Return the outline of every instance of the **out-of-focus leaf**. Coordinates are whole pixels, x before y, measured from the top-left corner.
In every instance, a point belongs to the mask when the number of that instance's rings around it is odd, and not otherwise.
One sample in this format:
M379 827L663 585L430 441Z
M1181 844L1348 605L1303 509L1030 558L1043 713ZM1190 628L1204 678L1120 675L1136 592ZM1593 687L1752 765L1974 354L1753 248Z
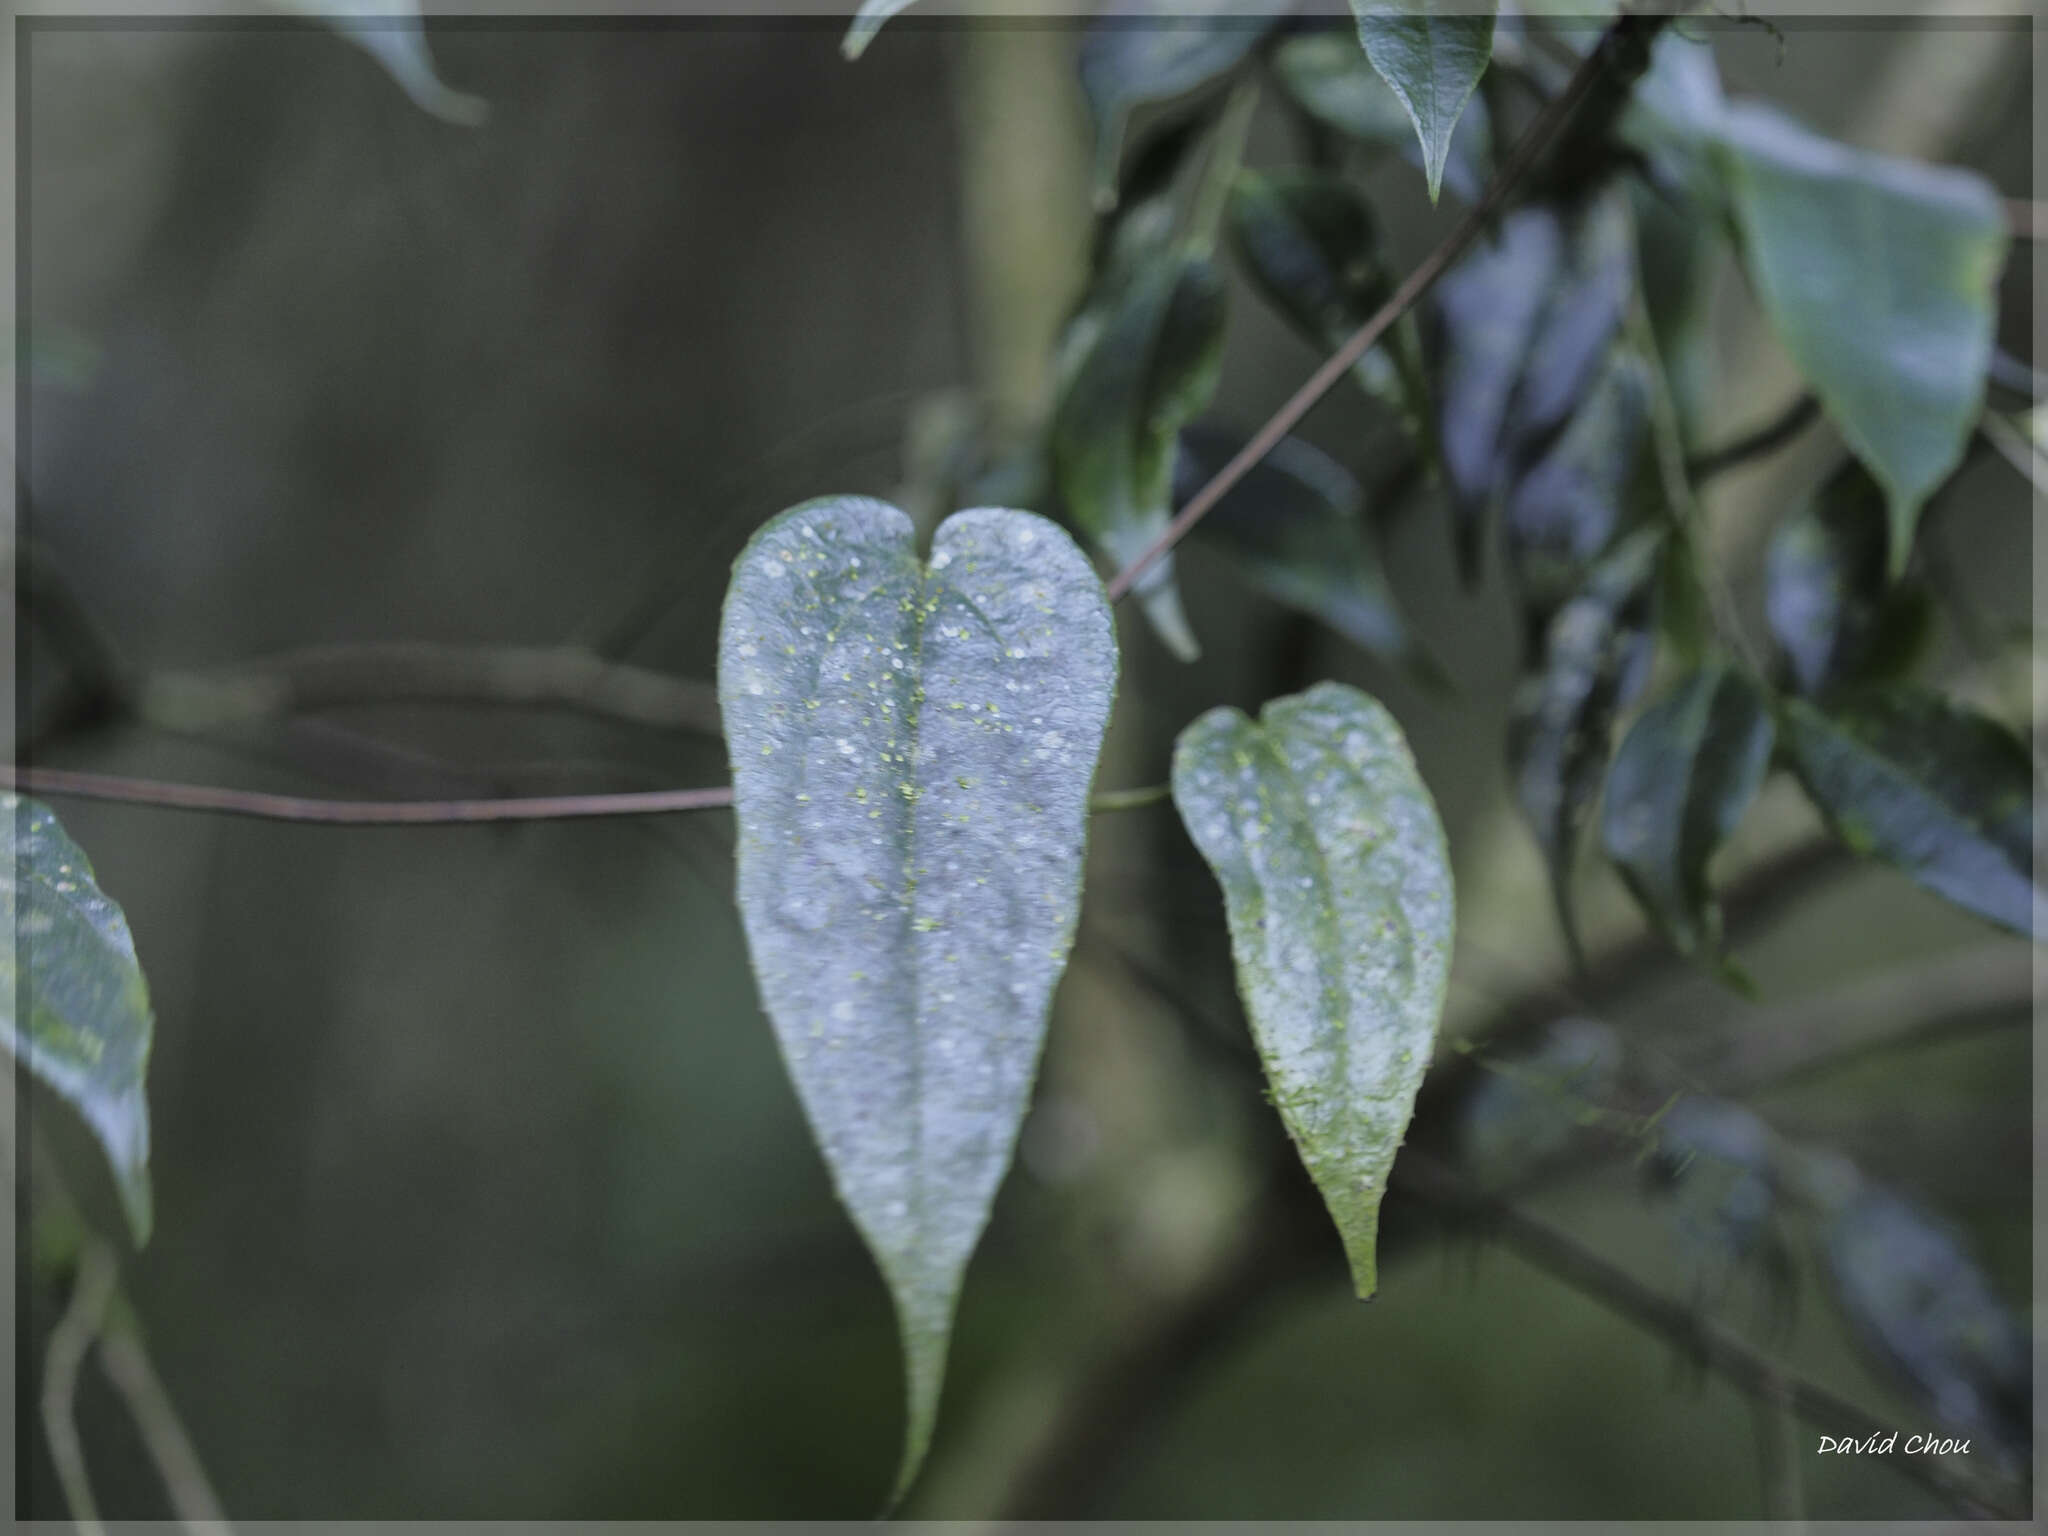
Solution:
M1617 347L1545 454L1514 482L1503 507L1508 545L1525 601L1538 613L1548 614L1567 598L1622 527L1624 509L1646 436L1651 383L1648 365L1635 353Z
M1194 537L1230 553L1232 568L1253 586L1282 603L1315 617L1368 651L1388 661L1415 669L1426 682L1440 683L1441 671L1415 643L1386 577L1363 511L1366 493L1342 466L1302 440L1286 437L1195 526ZM1182 502L1222 468L1242 445L1228 435L1198 425L1183 432L1175 474L1175 501Z
M1362 196L1341 178L1314 169L1271 172L1243 171L1234 183L1228 205L1228 229L1233 246L1254 283L1318 350L1334 351L1383 305L1395 286L1379 257L1371 213ZM1353 376L1364 390L1400 411L1414 429L1424 426L1430 415L1420 355L1413 328L1397 324L1386 343L1369 351L1354 368Z
M1679 1233L1689 1248L1739 1262L1757 1256L1766 1244L1776 1203L1775 1136L1755 1114L1737 1104L1690 1094L1671 1105L1657 1121L1653 1170L1677 1195L1675 1215Z
M1266 705L1257 724L1230 707L1211 710L1184 729L1175 747L1172 781L1175 804L1224 892L1238 982L1275 1103L1342 1236L1359 1295L1376 1289L1376 1235L1380 1201L1430 1056L1444 1002L1453 936L1453 888L1443 828L1397 724L1379 703L1347 686L1327 682Z
M1797 689L1818 697L1845 687L1890 679L1903 671L1926 633L1930 615L1925 593L1915 585L1888 582L1885 492L1859 463L1851 459L1775 530L1766 557L1765 614Z
M1865 1182L1829 1217L1823 1237L1827 1271L1836 1298L1863 1344L1909 1386L1943 1424L1963 1434L1986 1437L2008 1456L2025 1451L2031 1423L2031 1352L2027 1334L1955 1237L1917 1209L1880 1187Z
M1772 324L1850 446L1886 489L1890 508L1889 571L1903 572L1921 505L1958 462L1981 407L1995 319L1995 287L2008 243L2003 215L1994 191L1975 174L1882 157L1837 144L1758 104L1736 104L1721 114L1718 148L1757 295Z
M1851 850L1892 863L1925 888L1972 912L2024 935L2038 932L2048 917L2032 868L2033 774L2026 748L2007 729L1983 715L1925 692L1900 688L1864 692L1824 712L1800 700L1787 700L1782 707L1780 729L1786 752L1809 796Z
M1280 8L1259 0L1112 0L1081 40L1079 61L1080 81L1096 126L1095 195L1099 206L1112 206L1116 200L1117 170L1129 117L1137 107L1171 101L1218 81L1238 67L1280 19Z
M1704 203L1717 210L1725 193L1708 151L1726 105L1711 42L1687 37L1678 27L1665 27L1652 46L1650 66L1636 84L1617 124L1618 136L1647 159L1651 182L1666 196Z
M1565 214L1562 264L1546 297L1517 385L1510 416L1509 435L1514 453L1524 455L1564 425L1574 412L1603 365L1626 312L1633 289L1636 253L1626 195L1617 184L1589 193Z
M90 862L46 807L10 793L0 797L11 877L6 887L6 924L13 941L0 949L0 1044L79 1113L98 1138L108 1159L135 1242L146 1243L153 1220L148 1164L150 1135L144 1083L153 1030L148 992L125 916L98 886Z
M1572 950L1579 950L1569 880L1584 823L1601 784L1614 716L1640 688L1651 654L1655 581L1661 530L1644 529L1628 536L1595 566L1582 589L1550 620L1539 668L1517 687L1507 738L1508 756L1517 802L1530 823L1548 867L1560 921Z
M1483 1185L1497 1188L1531 1176L1569 1147L1579 1128L1598 1120L1616 1092L1625 1058L1620 1040L1611 1027L1587 1018L1564 1018L1551 1024L1535 1048L1514 1057L1482 1056L1482 1071L1459 1111L1458 1138L1460 1157L1470 1174Z
M1355 38L1347 33L1317 30L1300 32L1283 40L1273 52L1274 72L1288 96L1312 118L1349 139L1373 150L1393 150L1423 169L1423 150L1405 105L1364 56ZM1473 96L1457 122L1442 169L1442 181L1458 198L1474 203L1481 197L1492 166L1492 138L1484 97Z
M765 1008L836 1187L889 1283L901 1325L910 1406L898 1495L914 1477L930 1440L960 1280L1011 1157L1038 1063L1050 1000L1071 946L1079 900L1088 796L1118 669L1110 614L1096 573L1062 530L1034 514L993 508L957 513L938 528L929 565L917 559L909 518L887 503L846 496L798 505L766 524L737 561L720 630L719 682L734 783L738 904Z
M1603 848L1643 907L1684 954L1713 955L1719 948L1722 922L1706 876L1709 860L1732 832L1755 795L1768 768L1776 728L1764 697L1754 682L1732 667L1712 667L1692 673L1641 713L1625 735L1607 776L1603 815Z
M1225 317L1225 288L1213 264L1198 256L1169 251L1152 261L1104 299L1085 340L1068 348L1070 371L1053 416L1052 449L1056 485L1074 523L1120 566L1131 562L1155 541L1170 520L1173 460L1177 430L1206 404L1219 377ZM1180 604L1170 556L1154 563L1139 580L1135 592L1160 638L1184 661L1200 655Z
M1371 64L1398 96L1413 123L1422 150L1424 171L1432 203L1438 198L1456 124L1490 60L1495 20L1492 3L1456 10L1436 0L1351 0L1362 47Z
M1724 230L1693 206L1673 206L1653 192L1632 183L1631 196L1637 239L1636 268L1652 336L1668 382L1684 445L1695 447L1713 391L1714 377L1711 322L1711 295L1730 248Z
M363 49L380 64L416 106L434 116L457 126L476 126L488 119L488 104L476 96L454 90L440 80L427 45L417 0L275 0L281 7L322 22Z
M913 4L915 0L862 0L842 41L841 52L848 61L857 60L885 24Z

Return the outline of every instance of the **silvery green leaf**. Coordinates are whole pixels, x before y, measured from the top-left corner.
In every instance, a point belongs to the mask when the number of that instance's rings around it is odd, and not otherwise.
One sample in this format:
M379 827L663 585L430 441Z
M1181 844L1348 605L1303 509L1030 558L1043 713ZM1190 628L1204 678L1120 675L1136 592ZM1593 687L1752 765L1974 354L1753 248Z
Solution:
M90 862L45 806L9 793L2 798L9 868L6 921L12 940L0 953L0 1044L82 1116L108 1156L133 1237L146 1242L152 1223L148 1112L143 1083L154 1029L147 988L124 913L98 887Z
M1040 1055L1050 1001L1071 945L1079 902L1088 797L1118 669L1110 613L1096 574L1063 530L1031 513L999 509L961 511L939 526L928 563L918 559L908 516L880 501L844 496L801 504L770 521L741 553L725 600L718 674L735 791L738 903L763 1003L836 1187L889 1284L902 1330L909 1404L898 1496L914 1477L930 1442L961 1279L1012 1155Z
M1399 97L1415 127L1422 150L1425 176L1433 203L1439 194L1454 130L1491 57L1495 15L1491 0L1460 6L1436 0L1351 0L1361 44L1370 62Z
M488 104L478 97L449 88L439 77L427 45L417 0L276 0L282 7L323 22L372 56L417 106L432 115L459 126L479 126L488 116Z
M1381 705L1353 688L1327 681L1266 705L1257 724L1232 708L1212 709L1183 730L1175 748L1172 777L1174 803L1223 890L1239 986L1275 1104L1340 1231L1360 1296L1375 1290L1377 1213L1431 1053L1445 998L1453 935L1453 886L1443 828L1397 723Z

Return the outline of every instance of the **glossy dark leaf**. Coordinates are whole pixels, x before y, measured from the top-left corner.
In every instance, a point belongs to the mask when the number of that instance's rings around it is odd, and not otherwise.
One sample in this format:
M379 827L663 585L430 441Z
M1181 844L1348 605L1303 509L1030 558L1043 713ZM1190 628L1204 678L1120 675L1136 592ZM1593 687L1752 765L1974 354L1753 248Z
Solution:
M1767 702L1755 683L1734 668L1714 667L1692 673L1641 712L1626 734L1607 775L1602 826L1604 850L1643 907L1683 954L1709 956L1720 949L1721 917L1709 887L1707 866L1754 798L1768 768L1776 729Z
M1056 485L1074 524L1121 567L1153 544L1170 520L1174 447L1179 427L1206 405L1219 376L1225 317L1224 284L1206 259L1169 251L1146 263L1081 318L1087 330L1069 343L1066 377L1052 423L1052 453ZM1155 561L1134 590L1159 636L1182 660L1193 660L1200 651L1181 608L1171 558Z
M1080 80L1096 126L1095 181L1097 204L1107 207L1115 202L1118 164L1130 115L1137 107L1172 101L1221 80L1239 66L1280 19L1280 8L1257 0L1112 0L1082 39L1079 58Z
M938 528L929 564L918 560L909 517L883 502L844 496L797 506L766 524L739 558L726 601L719 647L719 686L734 780L738 904L763 1002L834 1183L886 1279L899 1312L910 1404L898 1495L914 1476L930 1441L961 1278L1009 1163L1035 1076L1052 993L1066 963L1078 911L1089 792L1118 669L1110 614L1098 577L1064 531L1034 514L989 508L957 513Z
M1393 150L1422 169L1423 151L1413 123L1399 96L1366 59L1355 36L1340 31L1303 31L1283 40L1273 52L1273 69L1287 95L1316 122L1371 150ZM1457 122L1442 169L1442 182L1460 199L1476 203L1493 168L1491 130L1483 96L1473 96Z
M1517 688L1508 733L1508 756L1516 799L1532 828L1549 870L1558 912L1569 944L1577 952L1576 928L1569 888L1580 836L1604 775L1614 717L1639 689L1649 665L1660 530L1644 529L1628 536L1595 566L1582 589L1550 620L1538 669Z
M1392 663L1408 666L1434 684L1442 673L1417 646L1400 611L1363 513L1365 496L1357 481L1339 464L1300 439L1286 438L1195 526L1194 538L1228 553L1233 571L1269 597L1318 619L1368 651ZM1175 502L1182 502L1228 462L1241 445L1236 438L1199 426L1184 431L1175 476Z
M2023 934L2038 932L2044 917L2042 896L2034 880L2032 837L2034 778L2026 747L2003 726L1967 708L1918 690L1892 689L1864 692L1825 712L1796 699L1783 704L1780 723L1784 748L1809 795L1850 849L1892 863L1924 887L1991 921Z
M1173 756L1173 797L1189 832L1223 888L1239 987L1275 1103L1340 1231L1359 1296L1375 1291L1377 1220L1386 1182L1431 1056L1448 980L1453 930L1452 878L1443 828L1397 724L1379 703L1350 687L1329 682L1267 704L1257 724L1232 708L1212 709L1182 731Z
M1418 136L1429 194L1433 203L1439 194L1454 130L1491 58L1495 18L1492 0L1458 6L1435 0L1351 0L1363 51L1403 104Z
M1765 613L1794 685L1804 694L1821 696L1845 687L1884 680L1901 673L1927 628L1930 607L1918 586L1888 582L1886 493L1860 464L1851 460L1777 528L1769 544L1766 560Z
M1757 298L1851 448L1886 489L1890 509L1889 570L1903 572L1921 505L1958 463L1981 406L1994 329L1997 283L2008 240L1996 193L1978 175L1865 153L1817 136L1782 115L1756 104L1738 104L1721 114L1717 143Z
M144 1089L153 1028L148 992L125 916L98 886L90 862L46 807L10 793L1 797L11 878L5 888L8 943L0 949L0 1044L85 1119L107 1156L136 1243L147 1241L152 1223L149 1114Z

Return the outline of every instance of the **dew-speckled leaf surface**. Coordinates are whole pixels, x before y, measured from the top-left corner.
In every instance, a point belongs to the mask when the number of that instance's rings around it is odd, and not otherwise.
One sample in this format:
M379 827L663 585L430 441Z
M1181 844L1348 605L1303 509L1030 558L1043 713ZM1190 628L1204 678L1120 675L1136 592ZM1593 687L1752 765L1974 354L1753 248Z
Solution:
M1738 670L1718 665L1692 673L1641 713L1626 734L1607 775L1602 821L1603 848L1641 904L1683 954L1708 954L1719 946L1720 918L1708 884L1708 861L1730 835L1760 786L1769 763L1775 732L1767 702L1756 684Z
M1167 249L1148 260L1081 317L1082 328L1070 339L1066 375L1052 423L1052 459L1058 492L1074 525L1121 568L1139 556L1165 531L1171 515L1173 459L1178 428L1205 406L1219 380L1226 313L1225 289L1214 264L1201 257ZM1180 603L1170 554L1150 565L1132 590L1160 639L1182 660L1196 660L1200 650Z
M1495 19L1492 3L1446 5L1440 0L1351 0L1361 44L1372 65L1399 97L1416 129L1431 201L1438 197L1456 125L1491 58Z
M1919 690L1891 689L1861 694L1824 712L1800 700L1787 700L1781 708L1780 728L1787 755L1812 800L1851 850L1890 862L1928 890L2021 934L2039 934L2048 920L2033 864L2034 776L2026 747L2002 725L1959 704Z
M1333 31L1305 31L1286 38L1271 53L1274 76L1289 97L1319 123L1373 150L1396 150L1420 169L1424 165L1422 146L1404 103L1365 57L1356 37ZM1474 203L1481 196L1492 165L1491 127L1483 96L1473 96L1461 114L1444 163L1442 181L1458 198Z
M138 1244L147 1240L152 1221L148 1116L144 1084L153 1028L147 988L124 914L97 885L90 862L46 807L11 794L3 797L10 878L6 884L7 920L14 942L0 953L0 1043L79 1113L97 1136L109 1160L131 1230Z
M862 0L842 41L841 48L843 56L849 60L857 60L885 24L913 4L915 0Z
M731 758L737 823L737 900L763 1002L836 1186L896 1300L910 1397L899 1494L914 1476L929 1442L961 1278L1009 1163L1040 1055L1050 1000L1070 949L1080 896L1087 803L1118 670L1110 615L1097 574L1063 530L1032 513L1000 509L960 511L938 528L929 565L918 560L909 517L881 501L846 496L802 504L768 522L738 559L720 635L719 688Z
M1257 724L1232 707L1210 710L1180 733L1171 782L1180 815L1223 889L1239 987L1275 1103L1341 1234L1359 1295L1375 1290L1377 1220L1387 1179L1429 1062L1444 1003L1453 938L1454 900L1447 846L1437 811L1396 722L1383 706L1354 688L1329 682L1267 704Z
M1996 287L2008 242L2004 217L1993 189L1976 174L1869 154L1815 135L1783 115L1757 104L1737 104L1721 115L1718 145L1753 282L1762 308L1851 448L1886 488L1890 507L1890 571L1903 571L1922 503L1956 466L1981 407L1996 315Z

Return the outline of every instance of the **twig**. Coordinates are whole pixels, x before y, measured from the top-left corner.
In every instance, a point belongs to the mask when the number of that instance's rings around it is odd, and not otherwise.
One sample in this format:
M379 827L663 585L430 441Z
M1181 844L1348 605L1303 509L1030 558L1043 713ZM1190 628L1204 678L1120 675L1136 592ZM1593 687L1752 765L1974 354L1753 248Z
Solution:
M1613 64L1621 37L1661 27L1668 18L1622 15L1584 59L1565 86L1524 133L1478 203L1398 287L1390 298L1276 411L1235 456L1189 499L1157 539L1111 579L1106 590L1111 602L1120 601L1147 570L1165 555L1257 465L1431 287L1483 230Z
M106 1242L93 1236L83 1243L69 1304L51 1334L46 1353L42 1388L41 1411L48 1447L67 1506L81 1536L102 1536L102 1528L76 1424L75 1403L79 1371L85 1356L100 1333L115 1286L115 1264Z
M1724 472L1752 459L1767 455L1797 436L1820 417L1821 409L1818 398L1808 391L1796 397L1772 419L1724 445L1699 452L1686 461L1686 474L1696 488Z
M352 825L443 825L642 816L731 808L732 790L724 786L637 792L525 797L388 801L324 798L251 791L50 768L0 768L0 787L25 793L204 812L283 822ZM1090 802L1091 811L1116 812L1159 804L1171 795L1167 785L1098 794Z
M225 1514L186 1431L152 1363L132 1320L116 1320L100 1338L99 1357L104 1374L123 1400L162 1479L175 1516L195 1536L224 1536L229 1529Z
M2009 465L2028 481L2037 493L2048 495L2048 455L2033 443L2027 435L2002 416L1992 411L1985 411L1979 419L1979 432Z

